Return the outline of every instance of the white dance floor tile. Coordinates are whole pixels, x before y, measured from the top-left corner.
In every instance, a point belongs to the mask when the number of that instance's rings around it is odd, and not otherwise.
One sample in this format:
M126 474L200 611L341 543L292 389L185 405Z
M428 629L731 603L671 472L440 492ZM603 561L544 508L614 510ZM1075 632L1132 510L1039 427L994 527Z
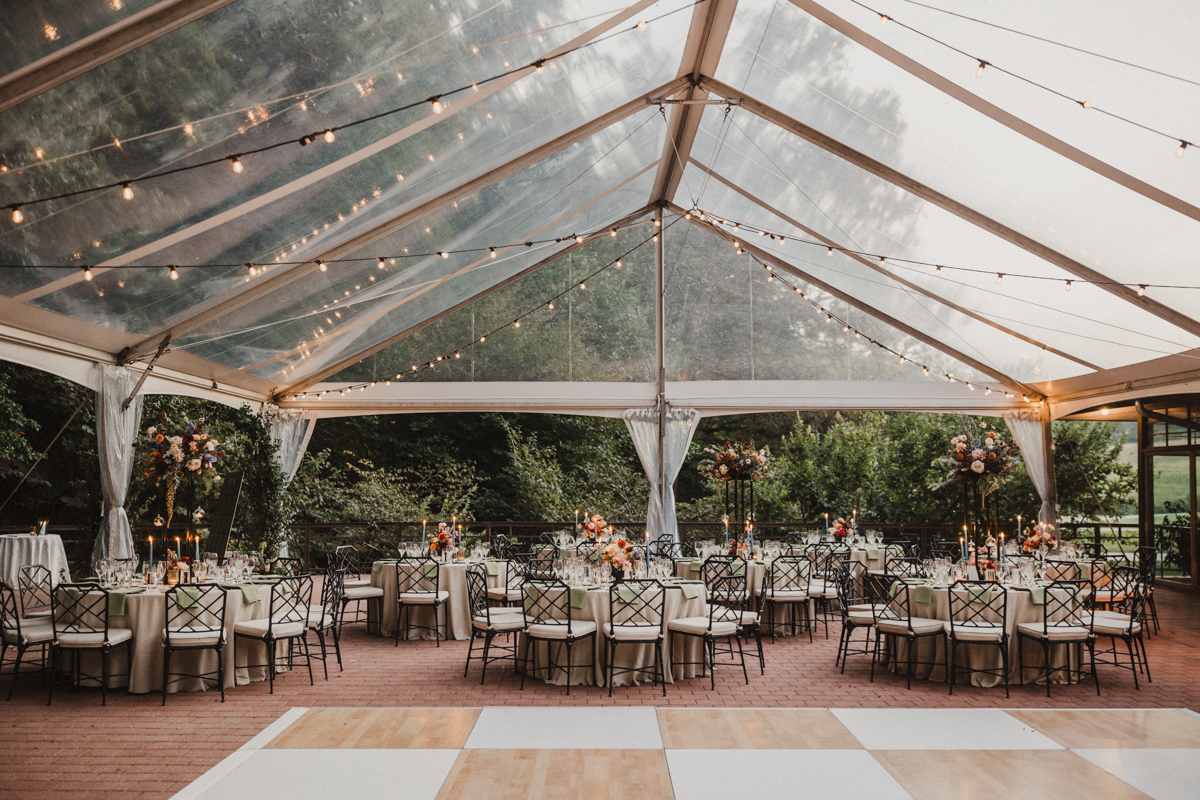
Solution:
M785 800L792 798L837 798L843 800L912 800L910 796L882 765L864 750L666 750L666 756L676 800L728 800L732 798L757 797Z
M1063 749L1056 742L999 709L830 709L867 750L927 750Z
M199 795L200 800L260 800L277 797L293 800L328 800L332 798L353 798L357 800L392 800L400 796L407 800L435 800L458 755L459 750L332 750L269 749L256 751Z
M600 708L582 707L557 708L486 708L482 710L465 745L466 749L658 749L663 747L655 707Z
M1197 784L1198 751L1187 749L1080 749L1072 751L1142 792L1157 800L1195 800L1200 794Z

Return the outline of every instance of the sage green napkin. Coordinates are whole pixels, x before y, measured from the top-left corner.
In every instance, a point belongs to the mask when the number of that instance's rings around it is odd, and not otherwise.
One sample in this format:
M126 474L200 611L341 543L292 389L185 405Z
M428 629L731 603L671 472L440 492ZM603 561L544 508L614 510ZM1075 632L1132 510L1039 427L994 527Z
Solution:
M920 604L927 604L932 603L933 599L934 587L926 584L924 585L916 585L912 586L912 598L915 603Z
M731 563L730 570L730 575L742 575L745 567L745 562L738 560L736 560Z
M990 603L992 596L992 587L988 586L967 586L968 603Z
M59 594L59 603L66 609L71 609L78 599L81 593L76 587L67 587Z
M422 575L427 578L433 577L437 574L439 565L436 563L427 562L422 565Z
M1045 597L1046 588L1043 586L1034 586L1029 588L1031 602L1033 605L1040 606L1045 605L1046 595Z
M249 604L257 603L261 598L260 588L256 585L251 583L247 583L235 584L221 584L226 588L237 588L241 590L244 603Z
M618 598L621 602L628 604L635 601L638 596L636 592L627 585L622 584L618 588L617 592Z
M704 560L700 558L696 558L691 561L689 569L689 572L698 572L702 570L703 566Z
M189 586L178 586L176 589L176 601L180 609L186 609L190 608L198 602L200 597L200 589ZM112 595L110 595L110 614L112 614Z
M570 589L570 605L572 609L580 610L585 607L587 588L586 586L572 586Z
M493 577L499 575L499 562L493 560L489 560L485 562L486 575Z
M699 583L683 583L679 584L681 592L684 598L691 600L697 598L699 595L699 591L698 587L703 585Z
M385 565L393 565L399 562L395 560L382 560L373 562L372 567L372 575L380 572Z
M868 560L877 560L880 554L878 547L868 546L865 549L865 553Z
M129 589L113 589L109 590L108 601L108 610L109 616L126 616L126 598L128 594L133 594L143 592L143 588L131 588Z

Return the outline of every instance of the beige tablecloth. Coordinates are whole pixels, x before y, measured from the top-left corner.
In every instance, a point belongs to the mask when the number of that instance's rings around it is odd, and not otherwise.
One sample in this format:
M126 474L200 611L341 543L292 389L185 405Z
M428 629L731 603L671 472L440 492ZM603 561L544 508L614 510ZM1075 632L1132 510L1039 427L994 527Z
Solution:
M0 580L15 591L19 591L20 568L24 566L39 565L47 567L51 574L52 585L57 586L60 581L60 575L64 573L66 582L70 582L70 571L61 537L55 534L32 536L25 534L0 535Z
M607 644L602 632L604 625L611 620L609 591L606 587L587 590L583 609L572 609L572 620L590 620L596 622L595 652L589 654L587 645L575 646L572 653L571 684L606 686L607 658ZM703 659L703 642L701 638L670 634L664 626L664 643L663 654L667 682L707 674L699 664ZM615 665L617 669L638 667L647 669L647 674L627 673L615 675L614 686L623 686L652 681L655 659L653 644L621 643L617 649ZM678 585L667 584L664 611L666 622L676 619L706 615L705 587L694 583L697 597L688 600ZM557 669L547 675L543 671L550 663L551 652L555 664L566 666L566 649L564 644L539 641L530 645L529 655L540 676L553 685L566 685L567 677L565 670ZM524 637L518 637L518 656L524 656ZM677 661L696 662L687 666L675 665ZM523 667L518 661L518 671Z
M129 628L133 633L131 646L122 644L113 648L110 655L110 688L127 686L130 693L160 692L162 688L163 634L166 623L166 596L160 591L147 591L126 596L126 616L110 616L110 629ZM267 660L266 647L262 643L246 639L237 641L235 663L234 626L239 621L265 618L268 614L270 586L262 585L260 601L246 604L240 589L227 590L225 618L226 642L223 653L225 668L224 684L226 688L268 679L267 667L246 668L246 663L265 664ZM172 654L169 693L205 690L204 682L194 678L178 679L180 673L198 674L217 671L216 654L212 651L176 651ZM81 658L83 671L93 675L101 674L100 654L85 652ZM277 648L278 672L286 667L287 643L278 643ZM315 636L309 636L310 647L315 646ZM130 672L128 679L114 676Z
M466 572L471 563L466 561L440 564L438 590L449 592L449 598L438 612L437 622L440 627L448 621L448 628L443 628L443 637L453 640L465 640L471 637L470 609L467 595ZM382 636L394 636L398 625L398 595L396 562L382 561L372 566L371 585L384 589L382 605ZM434 630L421 630L417 626L433 627L434 612L432 608L417 608L406 611L405 616L411 638L436 639ZM489 589L504 586L508 562L496 561L498 575L486 577ZM368 610L368 626L374 628L377 604L370 602Z
M1025 623L1042 623L1044 607L1033 603L1028 589L1007 587L1007 629L1009 636L1009 679L1012 684L1021 683L1021 677L1016 626ZM945 664L947 642L943 636L931 636L918 639L915 660L936 664L915 665L913 677L943 682L947 679ZM957 651L958 681L963 682L966 677L963 667L1000 671L1002 660L998 648L992 645L964 644L960 641ZM944 587L934 587L933 600L930 604L911 603L912 615L932 619L949 620L949 590ZM1024 661L1025 677L1029 680L1042 680L1044 661L1040 643L1027 639L1024 644ZM1051 665L1060 668L1069 665L1075 670L1079 666L1079 645L1052 645L1050 651ZM902 673L907 667L907 643L900 638L892 659L895 670ZM1004 682L999 676L973 672L970 679L973 686L996 687ZM1054 677L1055 682L1066 682L1061 672Z

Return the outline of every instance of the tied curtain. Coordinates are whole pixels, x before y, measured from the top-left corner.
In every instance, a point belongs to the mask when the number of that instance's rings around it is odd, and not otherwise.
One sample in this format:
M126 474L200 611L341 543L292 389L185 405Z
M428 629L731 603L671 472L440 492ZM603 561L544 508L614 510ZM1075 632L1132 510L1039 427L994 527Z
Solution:
M285 487L291 482L298 470L315 428L316 418L311 412L295 410L276 409L271 416L271 437L278 445L276 456L278 465L285 476ZM289 557L288 546L286 542L281 545L279 554L283 557Z
M700 418L699 412L694 409L668 408L665 414L663 447L665 487L660 487L660 480L658 440L659 410L651 408L628 409L623 416L641 462L651 485L647 517L647 530L653 540L679 541L673 484L682 466Z
M1051 492L1051 473L1053 466L1047 459L1047 443L1045 439L1046 427L1043 422L1040 410L1021 409L1002 412L1002 415L1020 451L1031 479L1042 501L1039 520L1057 527L1055 500Z
M105 558L129 559L133 556L134 550L130 524L124 507L135 460L134 443L140 424L143 397L138 396L123 409L124 402L132 394L140 376L124 367L101 365L102 375L101 386L96 398L96 426L103 504L101 524L94 546L92 557L93 566Z

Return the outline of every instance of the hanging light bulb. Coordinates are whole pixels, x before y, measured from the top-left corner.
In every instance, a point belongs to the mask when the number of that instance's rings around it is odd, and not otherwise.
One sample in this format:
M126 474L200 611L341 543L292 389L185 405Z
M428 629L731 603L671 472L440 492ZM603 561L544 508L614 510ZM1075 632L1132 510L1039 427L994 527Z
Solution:
M940 274L943 268L939 265L935 267L935 274Z
M171 280L178 280L179 275L176 267L171 265L170 270L170 276Z
M1137 292L1137 297L1145 297L1146 286L1144 285L1139 285Z
M520 328L521 324L519 319L515 321L514 326L514 327L519 328Z
M551 300L548 304L548 309L553 311L555 307L553 302Z
M448 252L444 251L439 251L439 255L444 259L448 259L450 257L449 256Z
M661 227L661 220L655 218L654 223L654 224L656 228Z
M440 97L431 98L431 107L434 114L441 114L444 108L442 103Z
M978 67L975 74L977 78L982 78L984 74L985 68L987 66L987 62L980 60L978 63Z
M1070 292L1072 287L1073 281L1071 280L1066 280L1065 283L1065 291Z
M133 199L134 194L130 184L128 182L122 186L122 197L128 201Z
M255 266L251 263L247 263L243 265L247 268L248 274L253 278L257 273Z
M880 18L881 24L886 24L889 20L890 18L885 14L880 14Z
M928 367L923 367L923 373L926 377L927 376L929 375L929 371Z
M832 322L832 316L827 314L826 319L827 324Z
M774 276L773 273L769 273L768 276L768 282L772 282L774 280Z
M322 272L327 272L327 264L319 259L316 263L318 268Z
M331 130L326 130L324 133L324 140L328 143L334 142L335 138L335 133Z
M1092 108L1092 104L1088 101L1085 100L1080 103L1081 107L1085 109L1090 109Z
M578 235L574 237L576 243L581 243L585 240L582 236Z
M480 344L481 343L483 343L486 341L486 337L485 336L481 336L479 339Z
M240 161L239 157L235 156L231 159L231 167L234 172L240 174L243 170L243 166Z
M622 267L622 263L621 259L617 259L615 262L615 266L616 268L620 268Z
M579 285L580 290L586 290L586 284L582 282Z
M610 232L610 236L612 237L616 237L617 235L617 230L616 228L612 228Z
M84 280L89 282L93 280L93 274L89 266L84 266L83 269L83 274Z
M828 247L826 255L831 257L834 253L834 249L832 247Z
M489 247L489 257L494 259L497 255L496 250L494 247Z
M1002 283L1003 277L1003 273L998 273L996 279L996 284L999 285Z
M970 382L966 382L965 384L969 390L973 391L976 389L975 388Z
M386 260L382 257L377 258L377 267L382 270L386 268Z
M903 364L906 360L905 356L901 353L899 356L899 362Z
M535 69L538 74L541 74L543 71L544 60L539 60L534 63Z
M461 355L460 351L455 351L454 355L455 359L460 359Z
M1181 157L1184 155L1185 151L1188 146L1188 142L1184 141L1181 141L1176 153L1176 157Z
M991 387L986 387L985 390L985 395L990 395L993 391L989 388Z
M19 206L12 206L12 219L15 224L19 224L24 221L24 215Z
M637 24L637 28L641 30L643 30L647 27L647 23L643 20L644 21L639 21Z
M652 242L657 242L659 238L657 234L656 233L653 237L652 235Z

